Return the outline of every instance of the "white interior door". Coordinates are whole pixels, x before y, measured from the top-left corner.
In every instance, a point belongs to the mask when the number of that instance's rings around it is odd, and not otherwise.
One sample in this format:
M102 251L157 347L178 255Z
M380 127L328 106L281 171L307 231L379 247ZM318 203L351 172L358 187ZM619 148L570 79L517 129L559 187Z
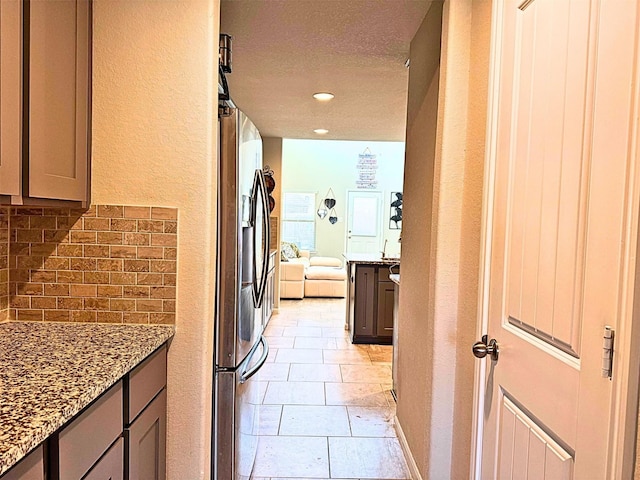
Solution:
M636 1L561 0L508 0L495 2L492 71L493 96L489 142L488 205L485 215L486 236L483 287L483 314L489 340L496 339L499 351L498 360L485 359L476 418L483 427L480 461L476 471L482 479L610 479L614 382L602 375L604 327L619 328L625 288L632 288L624 274L630 256L624 244L636 236L636 221L630 221L629 212L636 211L638 199L634 197L632 146L634 92L633 81L637 72L636 36L638 9Z
M348 213L346 251L350 253L379 253L382 249L381 241L382 241L381 219L382 213L382 192L360 191L348 191Z

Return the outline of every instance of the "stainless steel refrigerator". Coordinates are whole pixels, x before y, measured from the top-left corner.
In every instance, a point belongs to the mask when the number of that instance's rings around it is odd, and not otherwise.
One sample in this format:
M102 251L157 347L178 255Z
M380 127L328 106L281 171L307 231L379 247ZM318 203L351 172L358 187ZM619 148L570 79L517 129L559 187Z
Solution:
M218 192L217 231L217 280L215 330L215 355L212 460L213 478L220 480L249 479L253 465L257 446L259 402L259 386L254 376L266 360L269 349L263 334L261 306L265 291L268 255L269 223L268 197L262 167L262 142L258 131L249 118L236 108L226 108L219 116Z

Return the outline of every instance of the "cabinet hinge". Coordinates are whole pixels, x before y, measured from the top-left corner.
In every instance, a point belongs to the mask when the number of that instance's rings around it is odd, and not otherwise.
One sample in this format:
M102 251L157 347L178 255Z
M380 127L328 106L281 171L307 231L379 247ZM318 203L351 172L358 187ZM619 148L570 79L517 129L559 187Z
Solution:
M604 326L603 342L602 365L602 377L612 379L614 345L615 331L609 326Z

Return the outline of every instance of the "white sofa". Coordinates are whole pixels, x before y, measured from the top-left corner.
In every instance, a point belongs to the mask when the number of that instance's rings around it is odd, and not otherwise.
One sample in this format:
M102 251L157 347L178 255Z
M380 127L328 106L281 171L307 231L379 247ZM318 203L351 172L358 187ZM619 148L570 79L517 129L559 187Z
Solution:
M304 298L305 269L310 266L310 252L306 250L300 250L300 257L296 258L292 258L287 261L281 261L280 266L280 298L293 299L300 299Z
M340 260L333 257L310 257L310 251L300 250L300 258L291 258L287 261L280 261L280 298L291 299L301 299L305 297L334 297L341 298L346 296L347 276Z

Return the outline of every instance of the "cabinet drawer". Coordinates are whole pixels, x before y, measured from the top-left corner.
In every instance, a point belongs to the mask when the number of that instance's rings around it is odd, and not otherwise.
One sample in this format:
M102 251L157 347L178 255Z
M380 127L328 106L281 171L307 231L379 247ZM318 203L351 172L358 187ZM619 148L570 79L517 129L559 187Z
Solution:
M44 480L43 446L39 446L26 457L20 461L17 465L12 468L5 474L1 476L1 480Z
M164 387L166 384L166 362L167 356L165 344L154 353L131 372L129 376L128 391L128 409L127 424L131 424L134 420L142 411Z
M118 382L65 428L59 433L59 464L60 480L76 480L82 477L122 433L123 419L123 404L122 383Z
M381 282L386 282L391 281L389 277L390 273L391 273L388 266L382 266L378 267L378 281Z

